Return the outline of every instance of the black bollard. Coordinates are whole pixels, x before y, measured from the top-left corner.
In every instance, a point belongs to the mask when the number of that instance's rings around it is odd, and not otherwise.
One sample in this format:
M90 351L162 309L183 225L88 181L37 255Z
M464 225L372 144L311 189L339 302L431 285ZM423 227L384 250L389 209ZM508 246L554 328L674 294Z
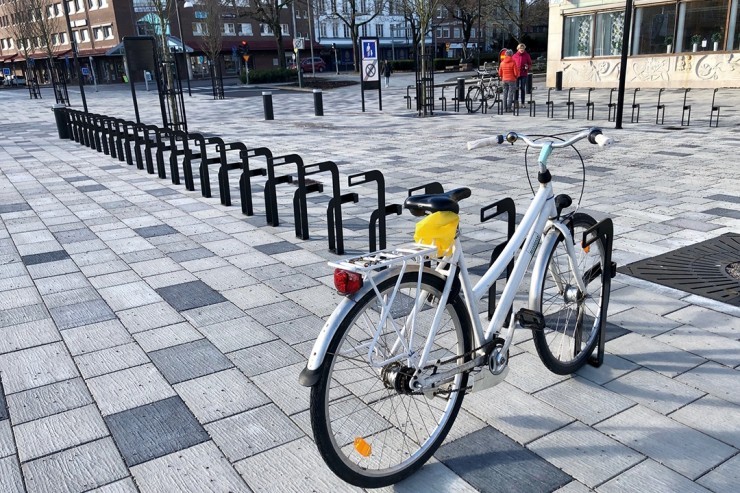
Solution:
M465 101L465 77L460 77L462 78L457 78L456 95L455 107L455 111L459 111L461 103Z
M69 130L69 121L67 112L65 104L55 104L52 108L54 114L57 127L58 135L60 139L69 139L70 135Z
M533 74L529 73L527 77L526 92L526 94L532 94L533 86Z
M321 89L313 89L314 104L315 110L315 116L323 116L323 98Z
M561 71L556 71L556 90L558 91L562 91L563 87L563 72Z
M272 93L268 91L264 91L266 92L262 92L264 113L265 120L274 120L274 116L272 98Z

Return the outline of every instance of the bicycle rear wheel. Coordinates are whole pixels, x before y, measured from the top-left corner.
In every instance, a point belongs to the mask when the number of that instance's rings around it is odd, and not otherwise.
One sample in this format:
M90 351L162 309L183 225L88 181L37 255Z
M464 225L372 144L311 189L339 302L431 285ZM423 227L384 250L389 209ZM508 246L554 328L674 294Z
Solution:
M311 421L317 446L328 467L338 476L349 483L365 488L383 487L397 482L412 474L424 464L444 440L459 410L469 375L460 373L450 382L427 394L411 391L409 378L413 372L414 361L422 353L445 281L427 272L422 276L421 293L417 291L418 272L404 274L387 322L383 324L372 353L374 361L383 361L401 353L408 354L398 342L396 328L400 331L411 314L418 293L421 309L416 311L416 330L412 335L404 332L404 339L410 346L411 356L382 366L372 364L369 360L370 344L380 323L381 305L374 290L359 300L341 323L329 346L319 381L311 390ZM468 313L461 298L457 295L446 305L428 362L435 365L438 372L446 371L463 362L471 347ZM382 298L387 303L394 290L398 276L394 276L377 286Z
M580 292L575 281L575 273L570 264L563 235L559 233L554 242L546 242L547 269L535 288L538 297L530 308L541 312L545 319L545 330L533 330L535 346L542 361L552 372L563 375L573 373L585 364L592 353L598 341L601 321L601 306L604 301L605 279L606 272L604 266L604 245L598 240L585 249L580 246L584 230L596 224L596 220L587 214L575 213L572 219L572 228L576 261L586 286L586 292Z
M483 103L483 92L479 86L473 86L469 88L466 98L466 107L469 112L474 113L479 111Z

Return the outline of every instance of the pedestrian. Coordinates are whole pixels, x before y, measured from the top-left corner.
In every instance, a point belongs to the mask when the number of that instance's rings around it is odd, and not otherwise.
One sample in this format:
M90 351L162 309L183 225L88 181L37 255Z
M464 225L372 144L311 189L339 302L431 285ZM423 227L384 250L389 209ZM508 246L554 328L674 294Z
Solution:
M385 60L384 60L382 69L385 82L385 87L388 88L389 86L389 82L392 71L391 63L389 63L387 59Z
M526 48L525 44L521 43L517 46L517 53L512 57L519 70L519 74L517 82L517 86L519 93L522 106L525 102L525 98L528 76L528 71L532 65L532 61L530 55L526 52Z
M505 111L509 113L512 109L514 99L519 71L517 66L513 59L513 54L512 50L507 50L499 66L499 75L504 86L504 101Z

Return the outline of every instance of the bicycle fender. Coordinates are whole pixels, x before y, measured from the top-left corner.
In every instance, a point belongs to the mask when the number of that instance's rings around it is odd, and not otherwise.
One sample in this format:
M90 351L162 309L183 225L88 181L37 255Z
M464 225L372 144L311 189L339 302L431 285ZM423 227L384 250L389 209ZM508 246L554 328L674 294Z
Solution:
M318 382L326 354L330 343L337 331L341 323L360 299L373 290L371 283L365 282L359 291L350 297L345 297L335 309L324 325L314 344L306 366L299 375L299 384L310 388ZM374 275L374 280L377 285L394 276L399 274L399 269L388 269ZM419 265L409 265L404 272L418 272ZM440 274L427 268L425 272L443 278Z

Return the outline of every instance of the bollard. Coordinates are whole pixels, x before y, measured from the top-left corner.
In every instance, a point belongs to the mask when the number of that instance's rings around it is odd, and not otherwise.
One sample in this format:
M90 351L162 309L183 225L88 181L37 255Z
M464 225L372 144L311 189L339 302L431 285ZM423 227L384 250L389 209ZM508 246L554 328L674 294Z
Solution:
M262 92L264 113L265 120L274 120L273 106L272 99L272 93L268 91L264 91L266 92Z
M556 90L558 91L562 91L563 85L563 72L561 71L557 71L556 74Z
M526 94L532 94L533 86L533 74L529 73L527 76L526 90Z
M59 139L69 139L69 122L65 104L55 104L52 108L54 114L58 132Z
M456 94L455 111L459 111L461 102L464 102L466 97L465 92L465 77L461 77L457 79Z
M315 116L323 116L323 98L321 89L313 89L314 104L315 110Z

